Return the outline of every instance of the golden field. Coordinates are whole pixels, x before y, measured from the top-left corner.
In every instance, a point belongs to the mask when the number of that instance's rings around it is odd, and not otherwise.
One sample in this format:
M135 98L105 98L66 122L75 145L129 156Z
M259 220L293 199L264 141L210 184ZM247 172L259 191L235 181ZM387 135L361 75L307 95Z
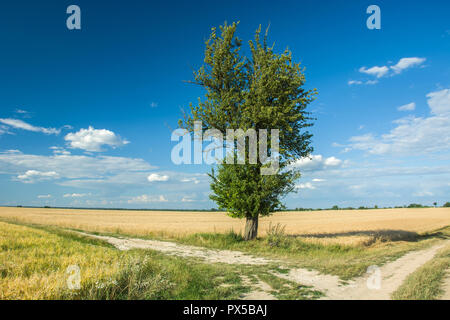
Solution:
M47 208L30 208L0 207L0 218L22 222L57 226L62 227L81 229L88 231L121 233L125 234L140 235L158 234L172 236L181 236L201 232L226 232L232 230L239 233L244 227L244 220L234 219L221 212L154 211L65 209ZM409 209L400 209L304 211L300 212L280 212L268 217L260 219L259 234L263 236L271 225L279 224L285 227L285 233L292 235L300 235L306 238L316 239L331 238L339 238L345 242L345 238L359 237L361 241L375 234L382 235L421 233L438 229L450 225L450 208L420 208Z

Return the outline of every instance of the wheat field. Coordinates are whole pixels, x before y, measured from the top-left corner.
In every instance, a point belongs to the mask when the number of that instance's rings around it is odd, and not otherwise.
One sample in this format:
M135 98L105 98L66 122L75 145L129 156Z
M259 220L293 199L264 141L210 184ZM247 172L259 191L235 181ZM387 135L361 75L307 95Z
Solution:
M154 211L69 209L0 207L0 218L22 222L80 229L88 231L130 234L138 236L143 235L155 234L171 236L181 236L201 232L227 232L231 230L238 232L243 231L245 221L232 218L221 212ZM422 233L438 229L450 225L450 208L416 208L412 209L403 208L399 209L306 211L298 212L281 212L260 219L259 235L264 236L270 225L280 224L285 227L286 234L297 235L316 241L329 241L336 238L341 242L352 241L366 241L374 236L380 237L387 236L391 241L393 237L405 237L412 233Z

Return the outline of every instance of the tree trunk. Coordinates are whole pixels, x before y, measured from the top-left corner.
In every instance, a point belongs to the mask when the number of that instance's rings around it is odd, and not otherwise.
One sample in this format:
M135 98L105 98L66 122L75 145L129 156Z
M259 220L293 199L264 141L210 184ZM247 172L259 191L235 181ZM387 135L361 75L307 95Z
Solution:
M255 238L256 238L257 234L258 226L258 216L254 217L247 217L246 219L246 223L244 235L244 240L251 240Z

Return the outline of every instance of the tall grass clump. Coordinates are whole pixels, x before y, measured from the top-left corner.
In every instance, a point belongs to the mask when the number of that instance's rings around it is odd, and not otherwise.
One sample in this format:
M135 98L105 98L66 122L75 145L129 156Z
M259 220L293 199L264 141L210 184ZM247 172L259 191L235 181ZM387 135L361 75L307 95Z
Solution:
M171 290L175 287L175 283L171 281L167 271L162 270L160 266L147 256L135 255L134 256L126 257L125 260L118 263L118 272L113 277L95 280L85 284L80 290L76 290L66 291L65 297L69 299L124 300L130 299L135 300L145 299L146 300L152 300L169 299L171 295Z
M274 225L273 226L270 222L265 239L268 245L272 247L278 247L289 246L288 239L285 232L285 226L278 223Z

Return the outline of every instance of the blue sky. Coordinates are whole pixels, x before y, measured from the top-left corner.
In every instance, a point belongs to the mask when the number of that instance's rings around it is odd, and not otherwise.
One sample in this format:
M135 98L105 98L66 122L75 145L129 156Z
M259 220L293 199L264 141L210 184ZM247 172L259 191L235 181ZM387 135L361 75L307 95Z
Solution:
M210 208L215 206L209 199L208 165L174 165L169 157L175 144L170 138L183 109L203 95L201 89L183 81L192 79L192 71L202 65L204 45L212 27L227 22L240 21L237 34L246 41L251 39L259 24L270 25L269 41L274 41L276 50L289 48L306 69L306 88L317 88L319 94L309 109L317 119L312 129L314 152L311 159L299 159L295 165L302 170L303 176L298 183L298 193L286 197L287 207L386 206L450 201L450 25L448 1L244 1L171 1L19 1L4 3L0 12L0 153L0 205L12 205L153 208ZM68 30L66 26L66 7L76 3L81 9L81 30ZM371 3L381 7L381 30L368 30L366 9Z

